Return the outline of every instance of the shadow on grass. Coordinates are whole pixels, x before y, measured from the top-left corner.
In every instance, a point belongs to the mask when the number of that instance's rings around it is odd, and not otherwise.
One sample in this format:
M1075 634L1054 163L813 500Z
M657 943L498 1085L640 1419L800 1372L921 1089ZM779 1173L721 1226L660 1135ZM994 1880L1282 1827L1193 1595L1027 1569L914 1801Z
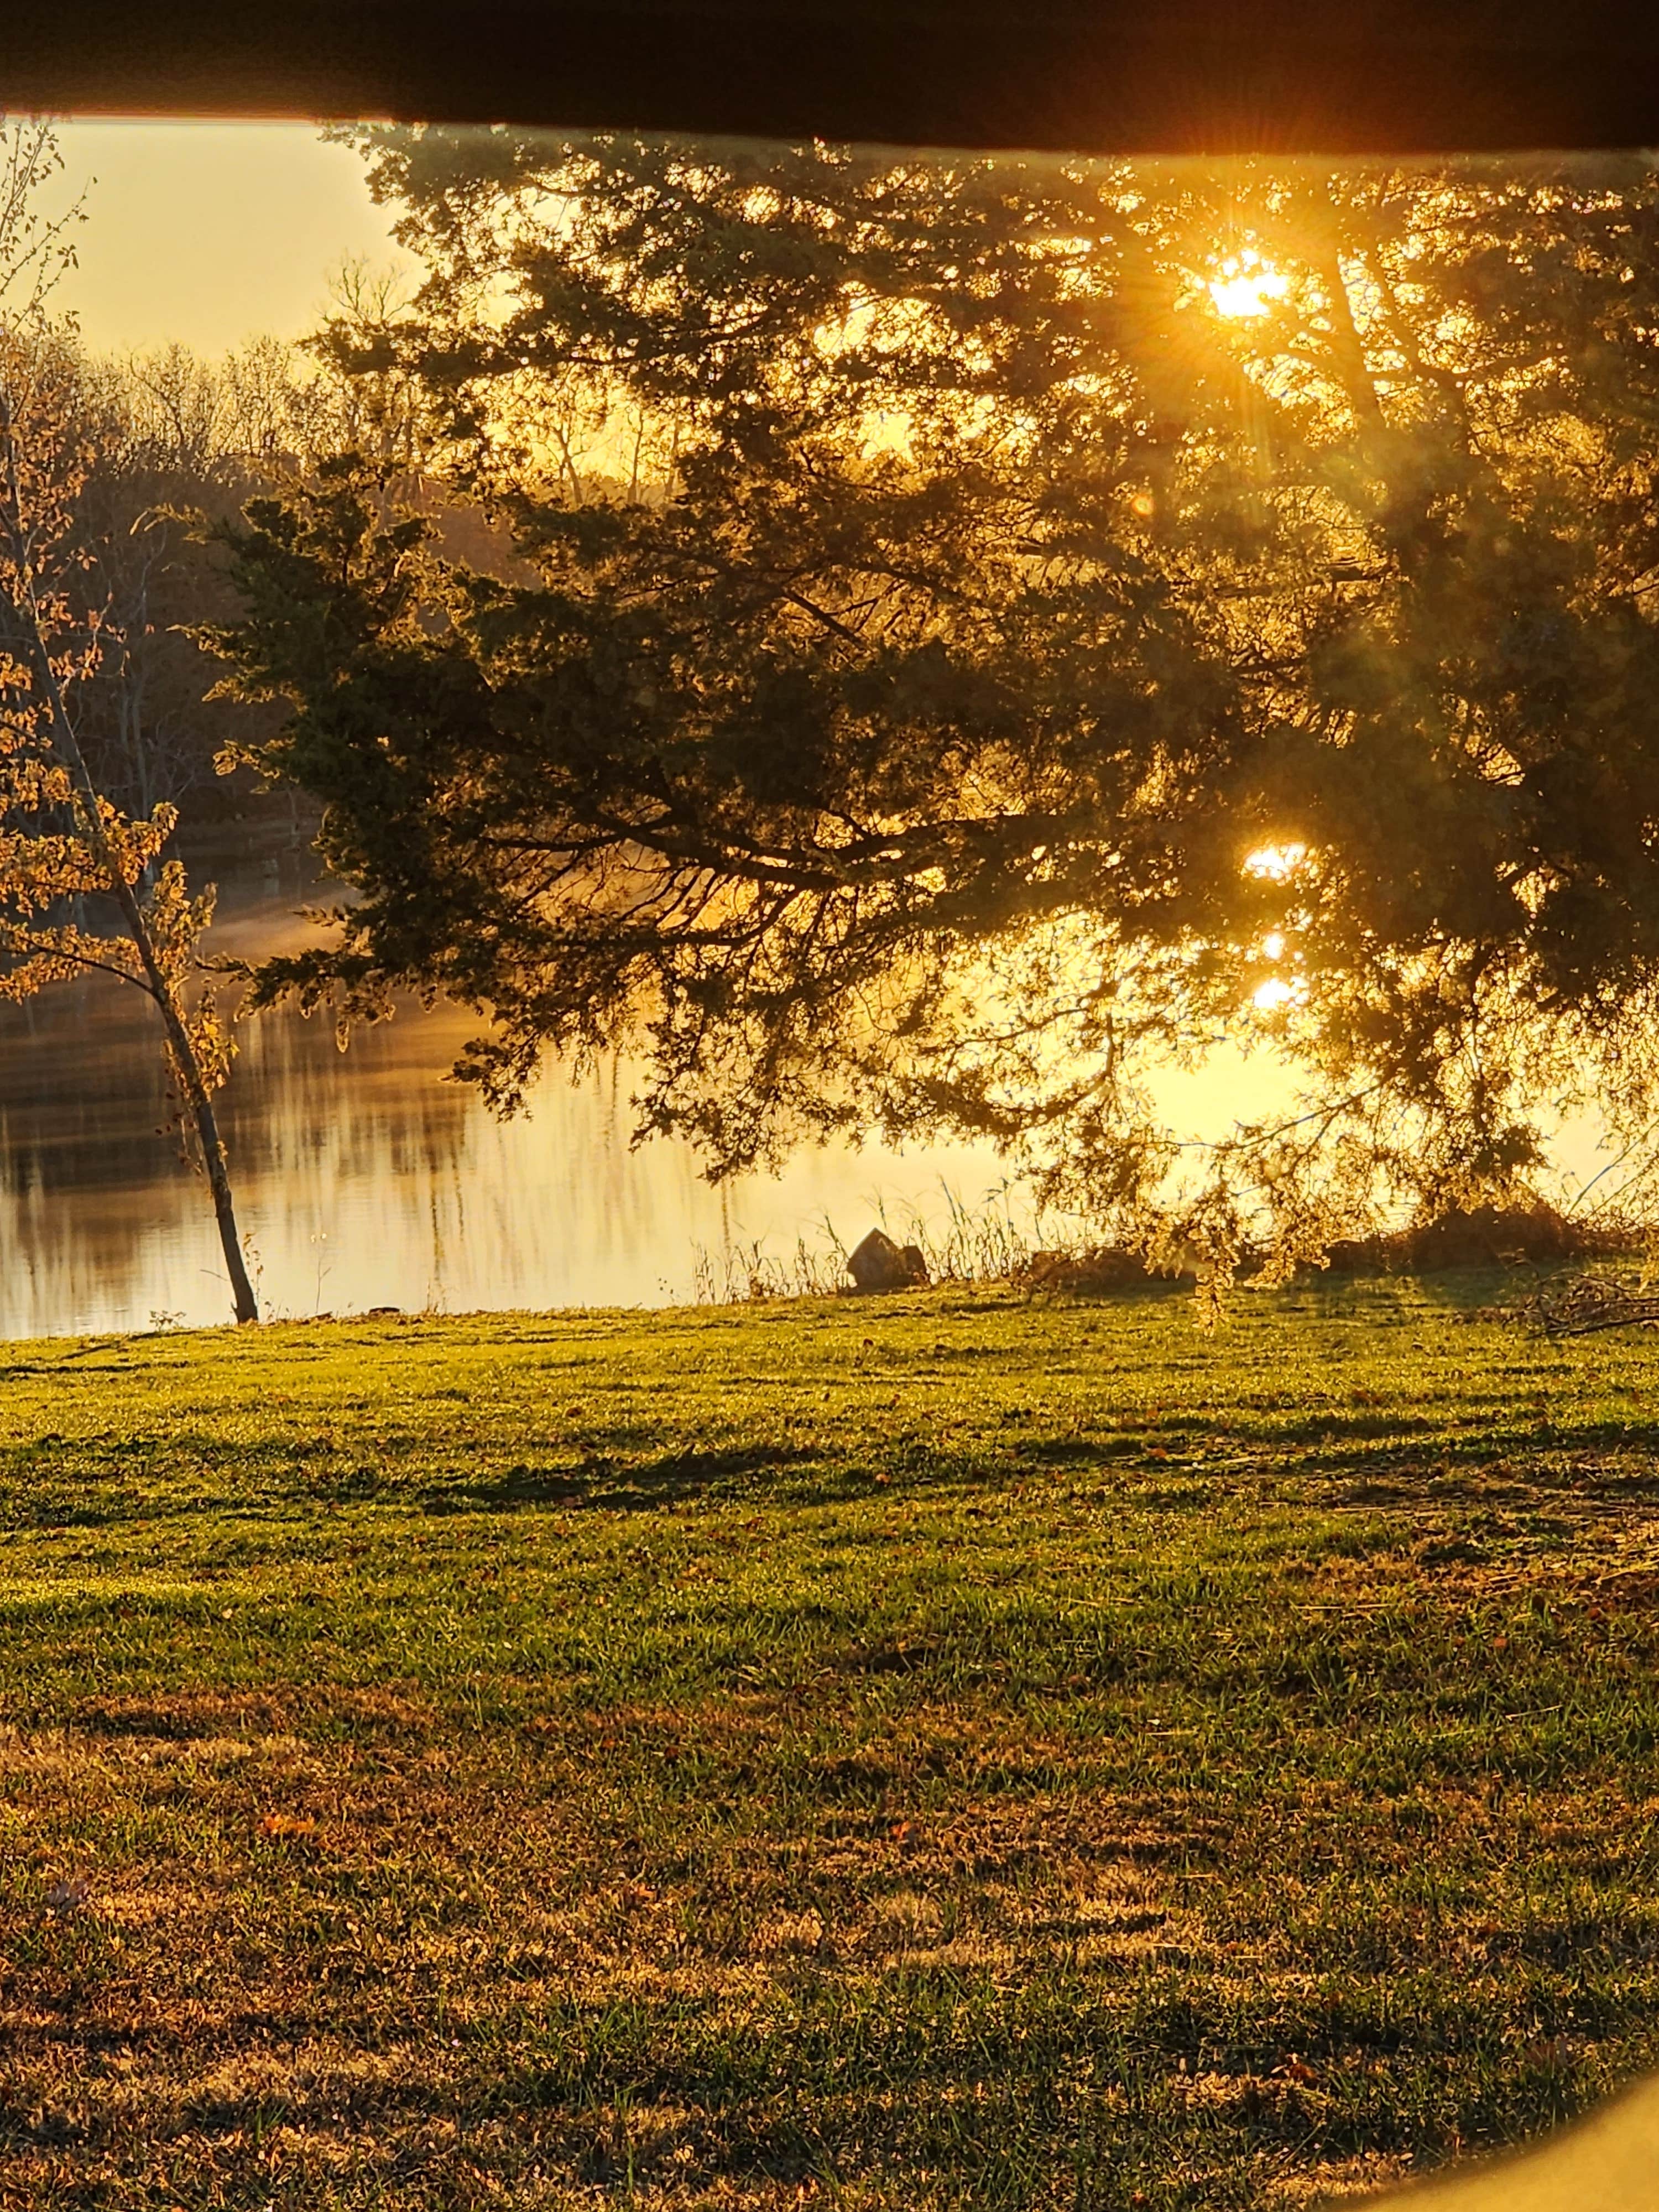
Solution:
M1027 1433L981 1439L964 1449L909 1437L749 1442L635 1455L623 1437L594 1433L581 1460L440 1472L391 1465L297 1466L289 1455L187 1450L160 1468L149 1453L44 1467L32 1452L0 1455L0 1528L89 1531L225 1515L244 1522L288 1517L296 1507L403 1510L437 1518L586 1511L646 1514L693 1504L763 1500L770 1506L830 1506L882 1491L993 1495L1031 1481L1082 1484L1099 1508L1115 1497L1139 1505L1201 1511L1219 1494L1285 1480L1331 1486L1349 1504L1390 1504L1464 1480L1484 1487L1504 1474L1528 1489L1615 1491L1622 1502L1659 1497L1659 1421L1562 1423L1544 1428L1504 1421L1453 1429L1414 1419L1346 1418L1323 1408L1304 1422L1210 1445L1163 1427L1092 1439Z
M452 1485L428 1486L416 1492L416 1504L428 1514L456 1514L473 1512L506 1512L525 1508L580 1506L594 1501L586 1483L569 1470L516 1465L497 1475Z
M1402 1289L1417 1294L1428 1307L1466 1314L1490 1307L1510 1308L1520 1306L1545 1284L1579 1273L1604 1272L1609 1263L1579 1261L1496 1263L1488 1266L1361 1275L1321 1275L1315 1283L1298 1283L1297 1289L1317 1288L1336 1304L1346 1297L1358 1303L1365 1298L1396 1296Z
M1632 1471L1625 1463L1633 1458L1659 1482L1653 1456L1659 1447L1659 1424L1585 1423L1541 1427L1492 1424L1452 1432L1374 1434L1356 1425L1326 1424L1280 1436L1264 1454L1288 1470L1305 1474L1312 1465L1333 1476L1471 1471L1504 1462L1544 1473L1588 1460L1627 1480Z
M739 1443L716 1449L668 1453L653 1460L628 1462L596 1451L580 1468L515 1466L493 1477L428 1487L418 1493L418 1504L429 1514L506 1512L535 1507L591 1508L616 1511L658 1510L665 1504L737 1491L805 1467L828 1479L832 1472L822 1453L802 1445ZM812 1482L813 1497L866 1486L871 1476L836 1468L834 1480Z

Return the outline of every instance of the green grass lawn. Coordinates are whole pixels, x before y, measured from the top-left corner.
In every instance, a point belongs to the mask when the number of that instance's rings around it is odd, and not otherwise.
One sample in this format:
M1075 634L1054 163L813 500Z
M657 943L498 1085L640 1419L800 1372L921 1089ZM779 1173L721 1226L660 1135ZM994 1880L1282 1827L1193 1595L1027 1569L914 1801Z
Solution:
M988 1291L672 1313L374 1322L0 1348L0 2204L117 2207L1228 2207L1291 2203L1528 2135L1659 2059L1659 1382L1651 1337L1616 1334L1550 1345L1466 1314L1492 1285L1454 1279L1240 1297L1212 1339L1178 1292L1046 1306Z

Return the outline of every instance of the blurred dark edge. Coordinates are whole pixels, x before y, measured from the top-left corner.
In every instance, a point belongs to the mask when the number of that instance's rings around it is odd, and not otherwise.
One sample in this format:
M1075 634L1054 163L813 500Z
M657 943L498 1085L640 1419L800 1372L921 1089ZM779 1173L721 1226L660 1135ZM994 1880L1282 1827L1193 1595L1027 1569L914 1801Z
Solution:
M339 118L369 116L915 143L1153 153L1299 152L1346 154L1646 146L1659 143L1659 9L1589 0L521 0L252 3L249 0L7 0L0 42L0 106L14 112Z

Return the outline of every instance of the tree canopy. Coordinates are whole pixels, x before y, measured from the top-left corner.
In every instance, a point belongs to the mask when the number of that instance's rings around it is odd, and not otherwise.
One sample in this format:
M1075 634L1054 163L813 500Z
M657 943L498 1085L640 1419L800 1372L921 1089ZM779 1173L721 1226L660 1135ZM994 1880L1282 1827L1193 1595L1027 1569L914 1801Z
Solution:
M261 762L324 801L327 857L361 891L332 949L268 969L260 987L374 1013L398 986L460 998L490 1017L464 1069L510 1104L547 1048L574 1055L644 1039L641 1127L690 1133L718 1171L768 1158L805 1131L975 1129L1028 1151L1054 1194L1145 1236L1156 1218L1225 1252L1267 1220L1286 1262L1389 1206L1504 1194L1537 1170L1541 1122L1565 1104L1592 1103L1629 1144L1659 1115L1656 460L1659 190L1646 161L1223 170L424 130L359 133L377 191L398 200L426 281L407 311L336 318L320 342L337 368L421 392L426 474L483 506L506 535L493 559L446 560L383 461L342 453L292 498L253 502L233 545L246 617L215 634L238 690L289 708ZM1226 1037L1260 1039L1302 1071L1306 1098L1283 1126L1183 1155L1155 1111L1148 1076Z

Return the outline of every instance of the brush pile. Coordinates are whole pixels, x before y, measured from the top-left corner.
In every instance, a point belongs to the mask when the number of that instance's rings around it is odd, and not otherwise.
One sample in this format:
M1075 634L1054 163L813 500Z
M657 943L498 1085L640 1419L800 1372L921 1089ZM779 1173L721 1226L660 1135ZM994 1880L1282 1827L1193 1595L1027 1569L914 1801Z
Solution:
M1547 1337L1559 1338L1631 1327L1659 1328L1659 1295L1649 1294L1641 1285L1601 1275L1584 1274L1543 1285L1528 1300L1508 1310L1505 1316L1532 1326Z

